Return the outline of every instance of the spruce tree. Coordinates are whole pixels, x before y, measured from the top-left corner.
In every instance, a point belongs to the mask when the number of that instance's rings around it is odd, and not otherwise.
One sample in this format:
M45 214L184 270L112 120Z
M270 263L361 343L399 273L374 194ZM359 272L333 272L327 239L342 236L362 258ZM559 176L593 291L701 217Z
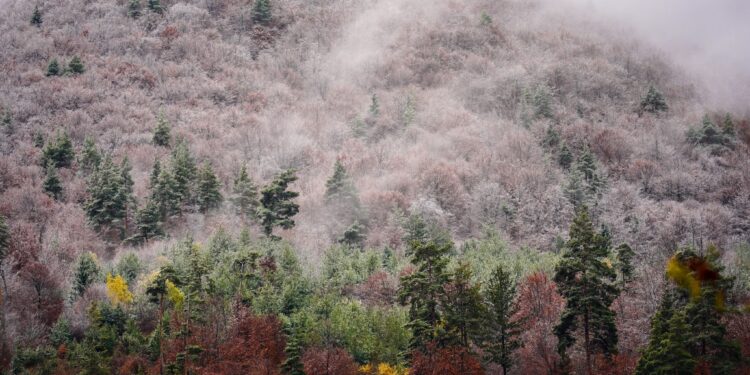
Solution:
M651 333L649 343L638 362L635 373L637 375L693 375L696 362L689 350L690 346L689 338L690 329L686 321L685 313L675 307L675 297L671 291L667 290L662 297L662 301L659 309L652 319L651 324Z
M73 281L72 298L74 299L82 295L90 285L99 279L101 271L94 255L90 252L86 252L80 256L73 273Z
M360 203L357 191L341 161L337 159L334 165L334 170L332 175L326 182L326 187L325 198L327 205L335 210L336 216L340 218L344 222L358 221L360 219Z
M46 76L50 77L51 76L59 76L61 72L60 71L60 67L57 59L52 59L48 65L47 69Z
M126 218L128 202L128 194L127 189L124 185L123 177L119 168L114 164L109 156L106 156L98 168L92 174L89 179L87 190L89 197L84 204L84 208L91 223L97 230L101 230L107 227L120 228Z
M522 331L522 323L517 317L519 307L516 301L516 286L510 275L500 264L493 272L483 292L484 299L487 305L487 312L484 327L484 334L480 345L484 351L486 361L500 365L503 371L503 375L507 375L514 363L514 351L522 346L520 335Z
M142 8L140 0L130 0L128 7L128 15L132 18L136 19L140 17L142 13Z
M205 163L198 173L196 197L198 206L203 213L210 209L218 207L223 199L219 190L220 188L220 184L209 163Z
M663 96L654 86L650 86L646 94L641 101L640 105L640 109L647 112L652 113L664 112L668 110L668 106Z
M136 208L136 202L134 194L134 182L131 176L132 167L127 156L125 156L121 161L119 168L120 175L122 183L122 189L126 202L126 209L124 223L127 231L128 223L131 217L130 212Z
M149 186L151 189L155 189L158 184L159 178L161 171L161 165L160 160L156 159L153 166L152 171L149 177Z
M56 139L53 141L48 142L42 152L42 165L45 166L51 163L55 168L63 168L70 167L75 157L75 155L71 141L66 132L62 133L58 132Z
M472 271L468 263L461 263L452 274L450 280L445 289L445 293L442 297L442 304L444 311L444 318L446 329L446 338L453 344L470 350L470 343L476 338L483 327L483 319L486 314L484 302L481 293L479 284L472 282Z
M260 205L257 210L257 214L267 237L272 237L273 227L280 227L284 229L290 229L296 224L292 218L299 212L299 207L292 199L298 197L299 193L288 190L288 185L297 180L294 169L290 169L283 172L276 176L272 182L261 190L261 194Z
M371 98L371 103L369 109L369 113L371 117L378 117L380 113L380 107L378 98L376 94L373 94Z
M68 71L72 73L72 74L79 75L84 73L85 72L85 68L81 60L78 56L74 56L71 60L68 65Z
M43 20L41 11L40 11L38 6L35 6L32 16L30 21L32 25L39 27L41 27Z
M550 101L550 95L548 90L546 86L540 85L535 89L532 97L532 101L534 108L534 113L535 117L540 118L552 118L553 114Z
M196 164L185 142L184 141L177 144L172 154L171 164L172 174L174 181L175 192L179 195L181 204L185 205L190 203L192 198L192 189L196 176Z
M347 228L337 242L351 248L361 249L363 248L365 239L366 239L365 228L357 221Z
M177 191L176 183L171 171L165 169L161 169L158 176L156 184L152 188L152 200L156 203L163 218L166 218L179 213L180 209L181 196Z
M632 281L635 269L632 263L635 253L628 244L624 243L617 247L616 252L617 269L619 273L621 288L626 284Z
M160 146L168 147L170 143L171 137L170 132L171 128L163 112L160 112L157 118L157 125L154 131L152 140L155 145Z
M558 164L565 170L569 170L572 164L573 160L573 156L571 152L566 143L563 142L558 155Z
M608 262L610 251L607 238L595 232L586 207L581 205L569 231L569 239L566 245L567 250L556 267L554 279L562 296L566 298L566 305L562 313L559 324L553 330L558 339L558 351L565 367L568 361L567 350L576 343L576 331L580 326L583 340L581 344L586 355L587 374L592 374L592 354L601 353L608 356L616 353L618 340L614 312L609 308L619 294L619 289L615 286L616 274Z
M236 207L239 214L243 217L251 217L254 215L258 205L258 189L249 176L245 165L243 165L234 181L232 201Z
M252 14L252 18L253 22L258 24L265 25L269 25L272 19L272 15L271 11L270 0L256 0L253 7Z
M101 160L101 156L97 148L93 139L89 137L87 137L84 142L83 148L80 155L79 160L79 164L82 169L88 172L92 171L100 164Z
M156 13L161 14L164 10L161 4L160 5L160 0L148 0L148 9Z
M729 139L733 139L736 135L736 133L734 123L730 114L726 114L724 121L722 125L722 134Z
M48 164L46 170L46 175L45 179L43 183L43 188L46 194L53 198L53 199L58 200L62 196L63 188L60 180L57 174L56 169L52 164Z
M406 326L412 331L412 337L408 347L413 350L423 350L427 344L443 335L439 328L443 319L443 313L440 307L445 291L444 287L450 278L447 268L449 255L454 248L451 242L438 244L431 240L427 242L415 240L409 244L409 252L411 256L411 262L416 268L414 272L401 277L401 281L398 293L399 302L403 305L409 305L409 320Z

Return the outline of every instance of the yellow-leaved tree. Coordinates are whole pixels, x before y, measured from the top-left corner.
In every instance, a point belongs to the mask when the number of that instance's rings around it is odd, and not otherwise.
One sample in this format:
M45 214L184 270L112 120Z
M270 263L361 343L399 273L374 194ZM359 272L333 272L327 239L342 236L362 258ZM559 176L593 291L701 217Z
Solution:
M129 291L127 283L123 277L119 275L113 277L111 274L107 274L106 281L106 286L108 294L110 298L114 304L127 304L133 301L133 294Z

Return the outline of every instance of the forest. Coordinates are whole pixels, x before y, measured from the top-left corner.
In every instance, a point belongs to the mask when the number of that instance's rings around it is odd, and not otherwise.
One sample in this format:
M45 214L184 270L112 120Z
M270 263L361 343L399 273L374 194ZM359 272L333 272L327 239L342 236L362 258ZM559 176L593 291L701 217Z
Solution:
M259 374L323 375L624 374L750 374L750 108L735 105L749 98L722 98L661 50L572 5L541 0L0 0L0 301L0 374Z

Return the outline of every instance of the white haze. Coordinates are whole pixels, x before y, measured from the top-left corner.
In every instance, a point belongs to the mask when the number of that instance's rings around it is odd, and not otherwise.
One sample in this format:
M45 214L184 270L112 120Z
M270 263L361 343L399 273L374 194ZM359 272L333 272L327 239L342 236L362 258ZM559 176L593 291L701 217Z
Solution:
M648 42L695 78L705 93L706 103L719 109L727 109L747 113L750 109L750 1L746 0L548 0L552 2L566 2L575 7L576 12L589 13L604 22L633 33L636 38Z

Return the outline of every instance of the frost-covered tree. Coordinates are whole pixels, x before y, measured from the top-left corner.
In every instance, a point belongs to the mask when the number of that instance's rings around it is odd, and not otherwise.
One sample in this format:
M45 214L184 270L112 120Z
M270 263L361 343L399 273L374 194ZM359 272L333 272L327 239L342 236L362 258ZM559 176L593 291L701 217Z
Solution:
M640 105L641 110L647 112L651 113L655 113L664 112L668 110L668 106L666 102L662 93L660 92L652 85L649 88L646 94L642 99Z

